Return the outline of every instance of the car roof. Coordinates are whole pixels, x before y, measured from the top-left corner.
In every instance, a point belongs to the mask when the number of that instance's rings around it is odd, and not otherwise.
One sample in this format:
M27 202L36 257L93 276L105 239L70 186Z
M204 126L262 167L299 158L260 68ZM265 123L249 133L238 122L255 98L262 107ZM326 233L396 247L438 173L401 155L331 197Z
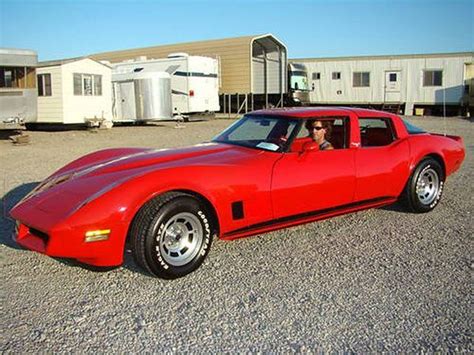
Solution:
M259 110L250 112L247 114L254 115L259 115L297 118L304 119L312 117L347 115L354 113L360 117L393 117L394 115L387 112L367 109L348 107L294 107L290 108L279 108Z

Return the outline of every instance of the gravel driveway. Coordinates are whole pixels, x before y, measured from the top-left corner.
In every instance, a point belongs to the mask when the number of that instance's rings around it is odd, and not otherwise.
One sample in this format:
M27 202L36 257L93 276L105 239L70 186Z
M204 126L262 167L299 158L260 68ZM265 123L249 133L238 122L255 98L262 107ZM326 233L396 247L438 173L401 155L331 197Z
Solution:
M136 267L128 251L124 266L109 272L93 272L66 260L59 260L18 248L10 237L14 224L6 216L8 210L38 182L69 161L89 152L107 147L134 146L160 147L183 146L208 140L232 122L227 120L187 123L184 129L175 129L172 123L143 127L116 127L108 131L31 132L32 144L25 146L13 146L6 139L0 140L0 190L2 213L0 224L1 325L0 351L16 353L33 352L136 352L140 351L245 352L275 351L279 352L334 351L361 352L390 351L404 352L427 351L474 351L472 334L473 256L473 202L474 134L473 123L457 117L446 120L447 133L463 136L468 153L462 169L447 181L442 202L433 212L422 215L405 213L400 205L366 211L231 242L216 241L203 267L179 280L167 281L147 276ZM412 122L430 131L443 132L444 125L442 118L409 118Z

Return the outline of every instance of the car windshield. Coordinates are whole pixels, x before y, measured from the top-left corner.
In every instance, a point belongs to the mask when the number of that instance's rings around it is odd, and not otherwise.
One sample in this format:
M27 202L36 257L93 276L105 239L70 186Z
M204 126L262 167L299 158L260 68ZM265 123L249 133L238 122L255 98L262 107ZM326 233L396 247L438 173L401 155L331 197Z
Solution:
M285 118L259 115L246 115L239 120L213 139L214 142L224 143L238 145L262 150L273 151L273 152L282 151L287 148L292 134L297 126L298 120Z

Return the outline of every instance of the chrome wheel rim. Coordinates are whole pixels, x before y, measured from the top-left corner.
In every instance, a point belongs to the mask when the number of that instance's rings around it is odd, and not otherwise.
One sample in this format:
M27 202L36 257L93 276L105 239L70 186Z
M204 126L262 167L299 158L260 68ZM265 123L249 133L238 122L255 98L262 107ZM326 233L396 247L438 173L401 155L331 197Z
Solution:
M431 204L436 198L438 194L439 190L439 177L436 171L431 168L422 171L418 178L416 185L416 193L420 202L426 205Z
M171 217L165 224L164 228L160 228L159 234L157 237L159 250L165 262L173 266L181 266L185 265L195 258L201 248L203 241L203 229L198 217L191 213L186 212L182 212Z

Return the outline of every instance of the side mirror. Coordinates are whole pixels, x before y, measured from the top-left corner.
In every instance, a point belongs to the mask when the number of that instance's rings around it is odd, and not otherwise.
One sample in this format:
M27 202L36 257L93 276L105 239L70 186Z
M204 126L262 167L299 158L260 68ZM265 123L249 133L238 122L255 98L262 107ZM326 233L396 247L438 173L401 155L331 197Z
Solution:
M313 141L311 141L306 143L305 143L302 148L302 154L308 153L310 152L319 151L319 144Z

